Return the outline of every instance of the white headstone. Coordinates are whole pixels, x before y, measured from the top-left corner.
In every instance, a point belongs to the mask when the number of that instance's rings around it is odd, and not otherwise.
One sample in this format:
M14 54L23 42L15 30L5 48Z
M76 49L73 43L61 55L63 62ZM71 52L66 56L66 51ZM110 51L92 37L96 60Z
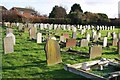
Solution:
M103 47L106 47L107 45L107 37L104 37L103 43Z
M37 33L37 43L42 43L42 33Z

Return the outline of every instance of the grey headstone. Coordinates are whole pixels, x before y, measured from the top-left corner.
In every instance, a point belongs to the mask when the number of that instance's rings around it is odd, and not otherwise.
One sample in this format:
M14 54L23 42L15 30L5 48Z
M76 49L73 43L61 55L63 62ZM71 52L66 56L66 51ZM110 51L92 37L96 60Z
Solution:
M86 39L82 39L80 42L80 46L83 47L89 46L88 45L88 40Z
M5 54L14 52L14 43L12 37L5 37L4 40L4 52Z

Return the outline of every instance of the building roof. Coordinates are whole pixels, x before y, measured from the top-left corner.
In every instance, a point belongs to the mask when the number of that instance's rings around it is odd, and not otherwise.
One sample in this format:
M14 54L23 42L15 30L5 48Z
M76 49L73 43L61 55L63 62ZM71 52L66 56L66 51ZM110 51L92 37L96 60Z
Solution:
M8 9L3 6L0 6L0 10L6 10Z
M16 7L14 7L9 10L14 9L15 9L19 11L22 11L30 13L36 12L32 9L24 8Z

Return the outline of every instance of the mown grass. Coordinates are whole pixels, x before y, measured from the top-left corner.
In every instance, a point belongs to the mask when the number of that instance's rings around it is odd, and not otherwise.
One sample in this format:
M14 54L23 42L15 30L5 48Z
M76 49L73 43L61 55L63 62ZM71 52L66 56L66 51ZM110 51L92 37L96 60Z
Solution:
M16 45L14 47L14 53L8 54L2 54L2 77L5 78L36 78L50 80L50 79L54 79L56 78L61 80L62 79L71 78L75 80L83 78L82 76L74 74L64 70L64 65L67 64L73 64L82 62L89 61L89 59L85 57L83 57L79 55L68 54L67 52L61 52L62 59L62 63L52 66L48 66L47 67L45 54L44 47L46 43L47 42L40 43L42 44L37 44L36 41L32 40L29 39L29 35L28 32L19 32L15 26L14 29L14 34L16 38ZM111 46L109 47L103 48L103 53L102 57L105 58L110 58L112 59L118 56L117 49L117 47L115 46ZM75 50L89 53L89 47L79 47L77 46L72 49ZM65 32L69 33L70 37L72 33L71 31L67 31L59 30L58 32L57 30L55 35L60 35ZM84 35L80 35L80 32L78 32L77 35L78 38L85 38L85 33ZM3 39L5 36L5 32L6 28L4 25L3 30ZM106 35L108 31L101 31L102 35L104 36ZM119 29L115 29L117 30L114 30L117 34ZM54 30L49 31L52 33L53 32L54 34ZM38 28L38 32L41 32L41 29L40 31ZM63 50L68 50L65 48L63 48ZM109 39L111 42L111 37ZM46 36L44 33L43 36ZM112 30L109 32L113 32ZM44 31L42 31L42 32L46 32ZM79 41L79 40L80 39L76 40Z

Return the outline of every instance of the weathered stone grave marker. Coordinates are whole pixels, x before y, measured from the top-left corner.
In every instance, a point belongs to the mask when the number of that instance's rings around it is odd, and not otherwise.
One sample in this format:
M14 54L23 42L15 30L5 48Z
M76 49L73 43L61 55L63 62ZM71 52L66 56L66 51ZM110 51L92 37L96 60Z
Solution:
M6 35L9 33L13 33L13 29L11 28L6 28Z
M64 38L69 39L69 34L67 33L63 33Z
M14 52L14 43L12 37L11 36L9 37L5 37L4 40L4 52L5 54Z
M36 34L37 36L36 32L37 34L37 28L35 27L31 27L29 32L30 36L30 39L36 39Z
M75 47L76 45L76 39L68 39L66 42L66 47L69 47L67 48L71 47Z
M5 36L8 37L12 37L13 42L14 46L16 42L15 35L13 33L9 33Z
M104 37L103 43L103 47L106 47L107 45L107 37Z
M37 43L42 43L42 33L38 33L37 36Z
M84 47L88 46L88 40L86 39L82 39L80 42L80 47Z
M46 44L45 49L46 53L47 65L49 66L57 64L62 62L60 51L60 46L59 45L55 40L49 39Z
M112 46L117 46L118 42L118 39L116 38L117 39L113 39L112 42Z
M99 57L101 57L102 53L102 46L95 45L91 47L90 46L89 53L89 58L91 59Z

